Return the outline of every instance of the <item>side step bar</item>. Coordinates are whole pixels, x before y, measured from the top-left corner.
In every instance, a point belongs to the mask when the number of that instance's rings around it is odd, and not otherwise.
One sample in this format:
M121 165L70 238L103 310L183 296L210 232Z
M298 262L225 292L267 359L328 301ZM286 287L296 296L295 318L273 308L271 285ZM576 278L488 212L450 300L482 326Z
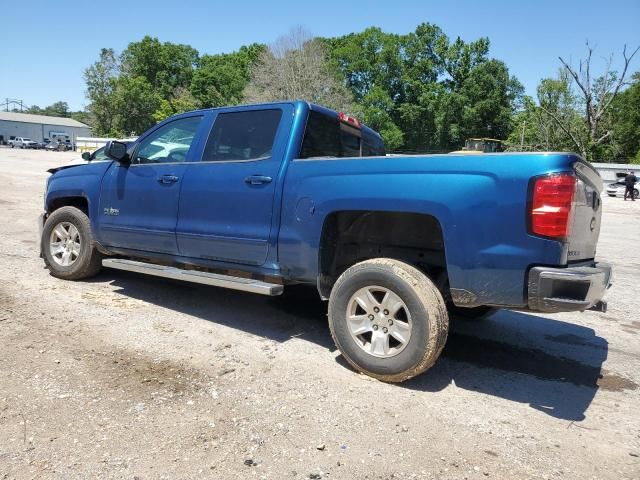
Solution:
M258 280L243 278L192 270L188 270L124 259L103 259L102 264L105 267L151 275L166 278L219 287L255 293L270 296L276 296L282 294L284 289L283 285L269 283Z

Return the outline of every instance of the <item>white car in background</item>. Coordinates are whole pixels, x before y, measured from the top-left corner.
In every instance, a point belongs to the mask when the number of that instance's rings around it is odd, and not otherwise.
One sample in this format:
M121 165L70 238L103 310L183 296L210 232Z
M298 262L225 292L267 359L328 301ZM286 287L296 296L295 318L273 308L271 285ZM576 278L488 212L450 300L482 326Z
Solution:
M625 178L627 174L625 173L617 173L618 180L616 182L608 184L606 189L606 193L611 197L624 196L626 189ZM640 182L636 182L633 193L634 199L638 199L640 195Z

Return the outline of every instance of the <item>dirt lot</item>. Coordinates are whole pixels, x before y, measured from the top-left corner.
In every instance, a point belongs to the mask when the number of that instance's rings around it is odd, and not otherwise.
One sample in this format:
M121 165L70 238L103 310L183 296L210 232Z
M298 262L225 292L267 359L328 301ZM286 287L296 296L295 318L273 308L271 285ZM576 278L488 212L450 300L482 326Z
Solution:
M36 218L41 209L46 169L72 160L78 154L0 149L0 410L0 478L199 478L242 479L541 478L640 479L640 319L637 315L640 273L640 203L604 197L605 217L598 256L616 267L608 313L537 315L503 311L483 323L454 322L443 358L427 373L400 386L380 383L351 371L333 346L326 323L325 305L306 289L275 299L106 270L90 282L64 282L49 276L38 256Z

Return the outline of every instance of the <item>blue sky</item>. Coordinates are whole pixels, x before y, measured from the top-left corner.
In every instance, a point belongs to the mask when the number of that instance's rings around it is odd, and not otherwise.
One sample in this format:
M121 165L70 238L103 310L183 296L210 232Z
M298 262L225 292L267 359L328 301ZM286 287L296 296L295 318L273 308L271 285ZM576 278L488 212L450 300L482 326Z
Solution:
M491 1L433 1L429 0L359 1L340 0L302 1L251 1L141 0L92 2L84 0L59 0L53 3L42 0L8 0L17 7L0 22L0 43L3 55L0 65L0 101L7 97L23 99L26 105L36 104L43 107L59 100L67 101L73 110L85 106L83 70L97 59L100 47L111 47L120 53L129 42L140 40L146 34L158 37L162 41L190 44L202 53L229 52L251 42L269 43L295 25L302 25L317 36L336 36L377 25L387 32L404 33L414 30L419 23L430 22L440 26L449 37L459 36L468 41L485 35L491 39L490 55L506 62L510 70L524 85L528 94L533 94L540 78L555 75L559 67L558 55L576 61L585 53L585 40L596 46L595 59L602 65L602 58L614 52L619 61L623 44L636 47L640 44L640 0L599 1L583 0ZM640 53L632 66L633 71L640 71Z

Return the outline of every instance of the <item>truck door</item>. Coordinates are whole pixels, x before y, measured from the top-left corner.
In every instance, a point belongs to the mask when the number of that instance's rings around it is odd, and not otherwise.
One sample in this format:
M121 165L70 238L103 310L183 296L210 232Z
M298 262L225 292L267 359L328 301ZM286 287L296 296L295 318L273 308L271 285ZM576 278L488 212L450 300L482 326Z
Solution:
M100 220L98 224L98 235L101 242L107 246L144 251L177 254L177 245L175 231L176 227L180 190L190 153L192 143L202 121L202 114L177 119L160 126L140 139L132 153L131 164L123 165L114 162L103 180L100 202Z
M178 247L182 256L251 265L263 265L268 257L273 219L274 197L278 187L278 176L287 146L294 112L292 105L280 105L271 107L258 107L234 111L221 112L217 114L206 144L201 161L190 163L184 177L180 202L177 230Z

